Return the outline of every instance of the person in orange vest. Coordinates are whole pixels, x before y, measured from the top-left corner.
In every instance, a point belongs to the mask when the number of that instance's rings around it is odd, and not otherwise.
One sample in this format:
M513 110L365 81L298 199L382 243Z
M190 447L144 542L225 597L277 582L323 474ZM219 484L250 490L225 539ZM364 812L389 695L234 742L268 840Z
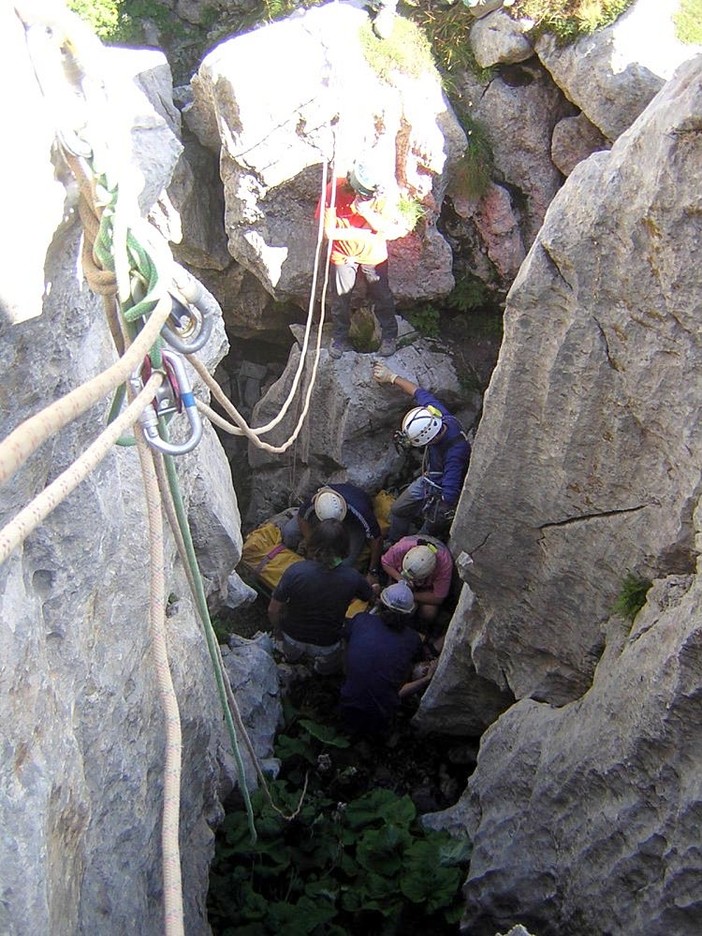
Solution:
M346 177L339 177L327 186L324 215L324 234L331 243L331 256L333 298L331 307L333 336L329 351L331 358L337 359L352 348L349 339L352 294L359 271L367 283L367 296L372 305L382 331L381 345L377 353L387 358L396 350L397 330L394 298L389 285L387 242L407 234L407 227L398 221L390 209L390 202L383 192L381 172L372 156L364 156L356 161ZM321 209L321 201L317 209L317 218Z

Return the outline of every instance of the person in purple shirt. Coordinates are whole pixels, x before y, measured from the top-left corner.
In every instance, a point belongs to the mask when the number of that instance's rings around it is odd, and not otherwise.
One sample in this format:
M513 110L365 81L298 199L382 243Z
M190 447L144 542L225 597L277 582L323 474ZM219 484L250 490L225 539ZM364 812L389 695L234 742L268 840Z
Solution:
M378 383L394 385L413 398L416 405L405 415L399 435L401 444L425 449L421 473L393 503L388 538L392 544L409 533L413 522L421 521L420 531L442 539L447 535L461 493L469 462L471 449L465 433L456 417L430 392L411 381L393 372L384 363L376 362L373 366L373 377Z

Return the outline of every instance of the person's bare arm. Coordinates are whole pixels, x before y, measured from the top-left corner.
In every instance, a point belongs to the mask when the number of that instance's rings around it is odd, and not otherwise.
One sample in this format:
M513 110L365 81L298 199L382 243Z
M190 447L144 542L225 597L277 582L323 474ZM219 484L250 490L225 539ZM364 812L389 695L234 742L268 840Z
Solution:
M280 634L285 610L285 604L272 598L271 599L267 611L269 620L276 634Z
M426 664L426 672L425 674L402 685L399 690L399 697L404 698L424 690L430 683L438 664L438 660L432 660Z

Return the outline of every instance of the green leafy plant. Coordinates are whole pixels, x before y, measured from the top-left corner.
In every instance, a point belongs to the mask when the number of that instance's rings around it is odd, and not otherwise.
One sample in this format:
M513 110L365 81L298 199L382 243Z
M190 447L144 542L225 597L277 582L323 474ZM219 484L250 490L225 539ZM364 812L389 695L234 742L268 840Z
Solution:
M647 593L652 584L651 580L628 572L625 578L613 609L615 613L632 622L645 603Z
M425 72L436 69L430 42L422 30L411 20L399 16L395 18L395 23L391 36L387 39L379 39L373 31L370 19L361 26L360 31L361 48L369 65L382 80L390 83L395 71L413 77L418 77Z
M679 8L673 16L676 36L683 44L702 44L702 0L680 0Z
M107 43L136 44L143 42L143 23L148 20L156 24L161 35L168 39L184 35L186 29L178 18L173 16L170 10L156 0L67 0L68 7L75 12L93 28L98 38Z
M534 20L537 32L550 32L563 42L569 42L611 24L627 9L631 6L634 0L515 0L512 6L505 8L510 15L516 18L526 18Z
M412 326L422 335L426 337L435 338L439 337L440 333L440 311L430 304L422 304L406 312L405 316Z
M487 287L483 281L474 276L466 275L457 280L453 290L446 299L446 306L461 313L471 312L485 306L489 303L489 295ZM501 316L498 320L500 324L499 332L501 335Z
M269 784L274 803L292 818L283 818L261 790L252 795L258 839L252 844L244 810L229 812L218 835L208 900L209 921L215 934L302 934L321 933L338 936L361 929L370 933L420 932L449 933L463 911L460 890L471 848L467 840L420 828L412 799L378 787L345 803L329 793L343 773L333 765L334 751L349 740L326 726L288 710L289 724L279 737L276 752L283 760L282 777ZM300 804L301 780L305 774L309 779L306 796ZM311 767L324 757L324 769Z

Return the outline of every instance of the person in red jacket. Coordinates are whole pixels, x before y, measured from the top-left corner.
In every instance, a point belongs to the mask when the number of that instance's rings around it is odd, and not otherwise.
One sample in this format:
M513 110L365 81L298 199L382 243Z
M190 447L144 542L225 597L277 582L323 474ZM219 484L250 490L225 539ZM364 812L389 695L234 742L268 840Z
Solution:
M333 335L329 351L332 358L337 359L346 351L352 350L348 335L350 325L351 297L360 270L367 284L367 296L373 307L382 331L381 345L378 354L388 356L395 352L397 335L394 298L389 286L387 241L403 236L409 232L391 213L388 199L383 195L380 173L370 156L356 161L346 177L336 178L327 188L324 216L324 234L331 243L331 256L333 297L331 306Z

